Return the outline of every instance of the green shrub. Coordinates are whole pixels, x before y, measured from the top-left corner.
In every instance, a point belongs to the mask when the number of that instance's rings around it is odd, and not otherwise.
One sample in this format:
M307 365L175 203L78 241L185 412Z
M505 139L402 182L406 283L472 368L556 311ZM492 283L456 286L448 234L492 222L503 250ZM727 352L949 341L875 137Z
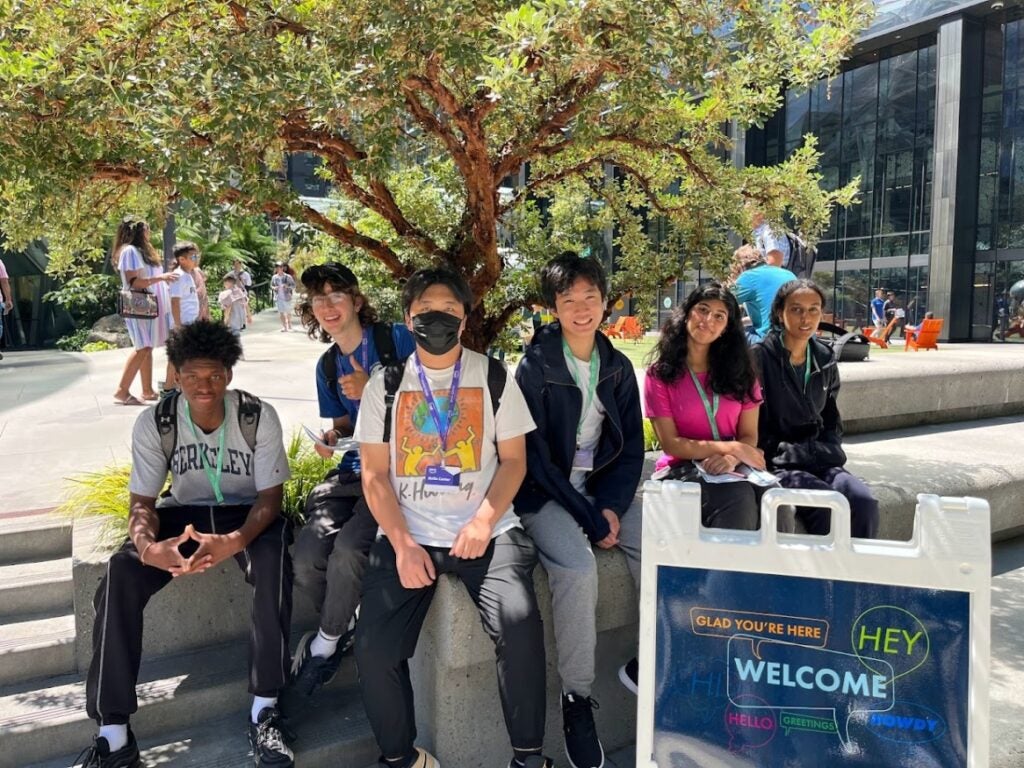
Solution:
M91 352L96 352L117 349L117 345L104 341L98 341L94 342L85 343L81 351L88 353Z
M61 338L56 341L56 346L63 351L82 351L87 342L91 328L83 328Z
M106 544L115 545L126 537L129 517L129 494L130 464L114 464L102 470L82 473L70 478L63 499L56 512L74 519L99 517L104 519L101 537ZM299 434L295 432L285 449L291 471L291 478L285 483L282 513L297 525L303 524L305 500L312 488L321 481L329 469L335 464L335 459L322 459Z
M644 419L643 422L644 444L644 451L656 451L661 449L660 443L654 430L652 422L648 419Z
M43 300L54 302L69 313L79 327L90 327L99 319L116 311L116 299L120 286L119 276L106 274L90 274L69 279L61 287L46 294Z

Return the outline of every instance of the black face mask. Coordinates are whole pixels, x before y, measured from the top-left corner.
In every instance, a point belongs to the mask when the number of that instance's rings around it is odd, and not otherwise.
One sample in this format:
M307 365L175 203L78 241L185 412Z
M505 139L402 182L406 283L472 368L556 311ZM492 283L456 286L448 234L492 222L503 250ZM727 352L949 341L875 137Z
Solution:
M439 311L429 311L417 315L412 318L413 334L418 345L430 354L440 356L450 351L459 343L460 329L462 319L447 312Z

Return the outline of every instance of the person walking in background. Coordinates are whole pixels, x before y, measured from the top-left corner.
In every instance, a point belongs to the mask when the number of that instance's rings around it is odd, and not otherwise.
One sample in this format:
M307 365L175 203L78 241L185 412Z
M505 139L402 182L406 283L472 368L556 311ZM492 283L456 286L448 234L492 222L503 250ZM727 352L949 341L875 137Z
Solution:
M758 410L762 397L742 327L739 306L734 296L720 284L712 282L695 289L670 317L663 329L645 380L645 409L662 447L663 455L658 459L652 479L675 479L700 483L702 524L706 527L757 530L760 518L760 501L764 488L746 481L717 483L705 482L696 464L708 475L729 475L741 465L758 470L765 468L764 456L758 446Z
M236 285L245 295L248 299L250 289L252 286L252 279L251 275L245 268L241 259L237 258L233 260L233 268L231 274L235 276ZM252 320L251 308L247 302L246 307L246 324L252 325Z
M877 330L883 330L887 323L885 315L885 308L886 304L885 297L885 292L881 287L875 290L875 298L871 300L870 305L872 322Z
M860 538L871 538L877 535L879 517L878 503L865 483L845 470L846 456L842 448L842 423L838 409L839 369L831 349L815 337L826 297L821 288L811 280L801 279L787 284L778 292L771 309L774 330L753 351L762 382L764 397L757 434L768 467L786 488L834 490L845 496L850 502L852 536ZM823 535L830 531L830 511L826 508L799 507L797 513L809 533Z
M892 326L888 333L884 337L884 341L888 343L893 334L898 330L902 331L903 326L905 322L906 312L901 302L897 297L894 291L887 291L886 299L883 310L886 328L895 318L896 322Z
M229 273L223 277L223 289L218 296L218 301L223 313L223 321L231 330L240 341L241 331L245 329L248 312L248 297L239 285L234 273ZM240 359L245 360L244 353Z
M178 275L177 280L170 285L169 290L171 310L171 328L178 328L191 324L200 318L200 304L195 280L193 276L199 256L198 246L189 241L183 241L176 244L173 250L176 264L173 274ZM176 388L176 373L173 365L168 358L163 388L160 394L163 396Z
M166 286L178 279L177 273L164 273L161 258L150 243L150 231L147 222L127 216L118 227L111 253L111 259L121 275L122 288L138 291L145 290L156 294L159 315L152 319L124 319L134 348L126 361L117 389L113 396L115 404L141 406L144 400L154 401L159 397L153 386L153 348L166 342L170 326L170 298ZM142 386L142 401L130 394L130 387L137 374Z
M271 288L274 295L276 308L282 325L281 332L288 332L292 330L291 321L293 310L293 298L296 285L294 278L288 273L285 262L276 262L275 267L275 273L271 280Z
M790 243L784 232L780 235L776 234L768 224L763 213L759 211L755 211L752 216L753 231L752 236L752 243L765 262L788 268L791 255Z
M0 260L0 342L2 342L4 331L4 324L5 316L10 313L13 307L13 300L8 273L2 260ZM0 360L4 359L2 353L0 353Z

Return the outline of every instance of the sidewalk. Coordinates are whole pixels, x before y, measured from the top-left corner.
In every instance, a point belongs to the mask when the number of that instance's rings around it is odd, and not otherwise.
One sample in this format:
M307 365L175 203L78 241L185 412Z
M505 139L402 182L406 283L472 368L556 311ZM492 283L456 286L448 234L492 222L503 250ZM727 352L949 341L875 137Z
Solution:
M5 513L50 507L60 500L65 477L129 460L131 429L142 408L114 405L112 398L127 350L83 354L46 350L8 353L0 364L0 519ZM1024 711L1019 691L1024 690L1024 536L993 546L991 702L992 744L991 768L1018 768L1024 764L1024 734L1019 727ZM315 428L320 424L313 375L316 361L326 346L299 332L279 333L276 315L265 311L242 337L247 359L237 365L232 386L253 392L273 405L280 414L286 438L302 424ZM994 361L1018 371L1024 368L1024 345L942 345L942 353L897 353L873 356L872 363L843 365L844 382L865 379L911 384L906 379L923 370L952 363L966 378L981 361ZM633 768L629 750L609 756L617 768ZM163 379L164 352L156 352L154 379Z

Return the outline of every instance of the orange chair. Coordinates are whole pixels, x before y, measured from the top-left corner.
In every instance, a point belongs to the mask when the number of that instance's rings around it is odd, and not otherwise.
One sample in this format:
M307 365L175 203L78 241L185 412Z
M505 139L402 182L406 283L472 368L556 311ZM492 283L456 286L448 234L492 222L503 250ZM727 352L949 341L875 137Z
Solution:
M879 335L874 335L879 332L874 326L868 326L862 328L863 335L868 339L868 341L877 345L883 349L887 349L889 345L886 340L891 334L900 318L894 316L889 322L887 326L881 331Z
M625 320L622 329L622 334L621 338L628 339L638 342L643 338L644 330L638 319L634 316L629 316L623 319Z
M924 319L917 330L908 330L906 336L905 351L925 349L938 349L938 338L943 325L943 319L934 318L936 319Z
M623 338L623 331L627 318L625 315L617 319L613 324L602 329L603 333L609 338Z

